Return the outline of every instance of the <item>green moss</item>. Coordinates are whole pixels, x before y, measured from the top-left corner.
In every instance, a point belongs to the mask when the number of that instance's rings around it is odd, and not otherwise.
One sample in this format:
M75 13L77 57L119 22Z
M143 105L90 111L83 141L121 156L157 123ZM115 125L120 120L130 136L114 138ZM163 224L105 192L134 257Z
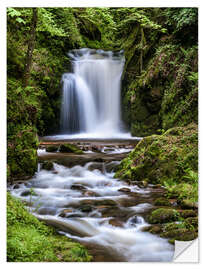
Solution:
M177 211L173 209L160 208L155 210L153 210L148 219L150 223L154 224L158 223L164 223L172 221L174 221L178 220L180 216L178 212L179 211Z
M162 198L157 198L154 203L156 206L171 206L171 204L169 200L165 198L161 197Z
M197 212L193 210L183 210L179 212L181 217L185 218L192 217L196 217L197 216Z
M81 149L76 146L72 144L63 144L62 146L61 144L59 150L60 152L69 153L82 154L83 152Z
M162 237L169 238L173 238L174 240L183 241L189 241L193 240L197 238L197 233L195 231L184 229L186 228L180 228L178 229L165 232L160 235Z
M65 236L60 236L56 233L54 229L45 225L41 222L37 220L34 216L27 212L27 211L19 200L15 199L8 193L7 200L7 260L10 262L85 262L91 260L91 256L87 254L87 250L78 243L73 242Z
M149 183L156 184L160 184L166 187L167 191L167 196L170 198L177 198L180 200L188 199L194 202L196 202L198 198L198 173L197 173L198 157L197 124L191 124L186 127L176 127L171 129L160 135L154 135L143 138L136 146L134 150L121 162L117 169L116 176L125 179L127 178L132 181L139 180L143 180L147 178ZM191 135L193 138L191 141ZM191 160L191 162L187 161Z
M44 161L42 164L42 169L47 170L52 170L53 168L53 162L49 161Z
M54 145L52 145L47 147L46 148L46 152L56 152L57 151L59 147Z

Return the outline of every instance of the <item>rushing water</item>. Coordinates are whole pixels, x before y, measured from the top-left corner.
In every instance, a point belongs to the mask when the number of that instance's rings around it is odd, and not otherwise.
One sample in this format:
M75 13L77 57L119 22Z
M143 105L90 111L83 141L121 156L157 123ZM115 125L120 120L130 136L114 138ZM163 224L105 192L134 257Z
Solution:
M122 181L113 178L112 163L118 164L118 161L111 161L111 166L108 168L108 162L102 165L100 170L96 169L95 165L99 163L89 162L83 166L77 165L70 168L54 163L54 170L50 171L42 170L39 165L39 170L33 178L27 182L16 184L10 187L11 193L15 196L27 202L31 211L40 219L45 221L49 224L54 226L62 233L73 239L93 248L102 247L103 260L112 261L171 261L173 256L174 248L167 241L167 240L143 231L142 228L146 226L145 216L148 211L153 208L151 199L154 189L146 188L140 188L136 185L130 185ZM118 153L127 151L127 149L119 149ZM34 190L34 195L30 195L30 188ZM113 152L117 155L112 148L107 152ZM44 156L46 152L38 152ZM107 148L104 147L102 151L106 152Z
M73 73L65 73L62 77L62 93L61 116L61 134L85 134L86 138L90 136L95 137L109 137L111 138L123 133L122 124L120 113L120 89L121 79L124 63L124 57L122 52L116 53L110 52L105 52L101 50L83 49L70 51L69 55L72 60L73 69Z

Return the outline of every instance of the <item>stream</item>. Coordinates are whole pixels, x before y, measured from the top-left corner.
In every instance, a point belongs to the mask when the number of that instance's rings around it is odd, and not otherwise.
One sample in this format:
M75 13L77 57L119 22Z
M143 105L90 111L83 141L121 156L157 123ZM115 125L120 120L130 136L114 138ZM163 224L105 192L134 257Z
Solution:
M100 262L151 262L156 261L161 262L172 261L174 250L174 246L168 243L168 240L152 234L148 232L143 232L142 229L147 226L146 216L152 209L156 208L152 202L164 192L163 188L150 185L144 188L137 183L132 185L132 184L114 178L114 169L119 163L133 148L133 142L109 142L105 141L95 142L90 141L81 143L85 154L78 155L70 153L50 153L46 152L44 145L38 150L39 160L38 171L33 178L25 182L21 181L12 184L9 188L12 195L26 202L28 209L39 219L57 228L60 233L86 246L89 251L93 256L93 261ZM42 169L41 162L47 160L54 162L54 168L49 171ZM97 142L97 151L93 151L91 146Z

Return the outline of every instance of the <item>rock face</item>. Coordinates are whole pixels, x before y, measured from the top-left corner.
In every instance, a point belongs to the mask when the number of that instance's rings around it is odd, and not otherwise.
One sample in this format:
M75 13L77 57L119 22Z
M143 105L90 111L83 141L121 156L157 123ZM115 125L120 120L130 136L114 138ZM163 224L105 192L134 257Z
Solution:
M198 121L198 81L196 77L191 81L190 73L198 75L197 62L198 56L197 47L185 46L185 52L180 51L174 43L174 37L172 34L171 37L160 39L154 45L154 53L146 54L144 62L145 62L145 66L140 76L139 65L134 65L134 62L139 62L137 53L133 57L134 60L129 65L124 77L124 87L122 100L123 110L123 117L130 127L132 135L137 136L148 136L152 134L160 134L160 129L167 129L176 126L186 125L193 121L197 123ZM173 63L173 59L177 59Z

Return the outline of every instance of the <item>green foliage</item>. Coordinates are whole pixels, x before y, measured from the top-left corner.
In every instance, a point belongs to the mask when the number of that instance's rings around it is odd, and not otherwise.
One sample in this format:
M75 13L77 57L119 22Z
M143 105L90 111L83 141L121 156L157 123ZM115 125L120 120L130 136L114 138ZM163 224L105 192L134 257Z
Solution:
M14 17L16 21L16 22L26 24L26 21L20 17L22 15L20 11L13 8L7 8L7 12L8 16L10 16L12 18Z
M60 236L56 233L54 229L45 225L32 215L27 212L27 211L20 201L14 198L8 193L7 196L7 258L9 262L64 262L62 261L71 262L83 262L91 260L91 256L87 254L87 250L78 243L73 242L64 236Z
M165 9L164 15L167 17L166 25L172 26L176 29L173 31L177 32L181 30L186 27L188 27L195 24L197 25L198 15L198 9L196 8L167 8L169 9Z
M37 25L37 31L41 32L45 32L45 31L49 32L52 37L55 36L59 37L63 37L67 35L66 34L63 28L62 28L58 25L57 25L55 16L49 10L49 8L38 8L38 17L39 17Z

